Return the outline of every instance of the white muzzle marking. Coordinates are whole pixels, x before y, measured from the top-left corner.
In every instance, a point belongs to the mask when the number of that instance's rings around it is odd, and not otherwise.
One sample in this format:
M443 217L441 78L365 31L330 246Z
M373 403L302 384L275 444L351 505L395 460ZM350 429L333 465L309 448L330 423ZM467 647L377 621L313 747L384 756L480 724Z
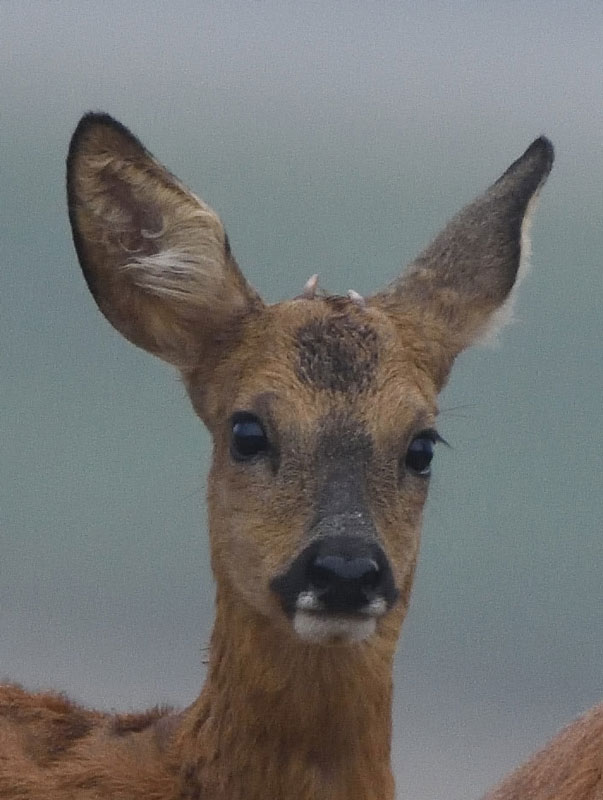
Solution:
M330 640L344 640L350 642L360 642L366 640L376 631L376 616L340 616L320 614L314 611L296 610L293 620L293 627L298 636L305 641L316 643L324 643Z

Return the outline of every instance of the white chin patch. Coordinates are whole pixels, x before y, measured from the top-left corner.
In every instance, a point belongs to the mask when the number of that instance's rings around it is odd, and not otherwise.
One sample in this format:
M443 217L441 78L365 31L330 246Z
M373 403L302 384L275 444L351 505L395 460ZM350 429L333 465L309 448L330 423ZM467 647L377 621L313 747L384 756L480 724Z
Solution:
M376 631L376 619L372 616L361 617L339 616L332 616L298 609L295 613L293 620L293 627L298 636L305 641L316 643L326 643L330 641L359 642L366 640Z

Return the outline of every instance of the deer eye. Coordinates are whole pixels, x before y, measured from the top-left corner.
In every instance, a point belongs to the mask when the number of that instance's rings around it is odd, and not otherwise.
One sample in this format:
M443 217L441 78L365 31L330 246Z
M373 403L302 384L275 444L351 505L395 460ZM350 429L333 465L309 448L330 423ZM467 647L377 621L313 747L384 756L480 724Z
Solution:
M435 445L440 438L436 431L431 429L420 432L411 442L405 457L405 466L412 472L420 476L427 477L431 474L431 463L433 458Z
M244 412L240 412L233 415L231 423L231 453L234 459L238 461L244 461L249 460L267 451L269 447L269 443L264 429L260 421L255 415Z

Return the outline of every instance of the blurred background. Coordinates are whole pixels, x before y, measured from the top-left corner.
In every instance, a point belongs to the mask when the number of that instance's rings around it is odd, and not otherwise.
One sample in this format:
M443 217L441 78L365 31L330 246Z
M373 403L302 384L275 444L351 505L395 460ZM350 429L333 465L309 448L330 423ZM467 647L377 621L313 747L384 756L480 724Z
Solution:
M83 111L105 109L131 127L153 152L223 216L238 260L252 282L270 302L295 294L314 271L331 291L368 293L392 278L461 206L486 187L542 132L554 140L558 158L533 225L533 268L521 291L514 322L495 349L477 349L461 357L442 401L441 431L454 447L439 450L425 521L421 563L397 661L394 754L399 798L456 800L477 796L567 721L603 697L602 359L603 8L599 2L290 2L283 0L226 2L0 2L0 394L0 673L32 687L59 687L83 702L120 710L162 702L184 705L196 695L203 678L202 652L211 627L213 587L208 565L203 488L209 455L209 438L191 412L182 387L169 367L127 344L100 316L78 270L64 208L64 159L70 135Z

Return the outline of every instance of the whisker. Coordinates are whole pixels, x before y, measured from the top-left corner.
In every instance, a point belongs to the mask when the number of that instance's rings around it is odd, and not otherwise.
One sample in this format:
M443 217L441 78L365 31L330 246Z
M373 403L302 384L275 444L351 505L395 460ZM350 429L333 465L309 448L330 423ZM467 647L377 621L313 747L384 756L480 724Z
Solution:
M472 417L468 414L458 413L467 410L475 410L481 407L479 404L471 403L466 403L439 409L439 416L445 415L460 419L469 419Z

